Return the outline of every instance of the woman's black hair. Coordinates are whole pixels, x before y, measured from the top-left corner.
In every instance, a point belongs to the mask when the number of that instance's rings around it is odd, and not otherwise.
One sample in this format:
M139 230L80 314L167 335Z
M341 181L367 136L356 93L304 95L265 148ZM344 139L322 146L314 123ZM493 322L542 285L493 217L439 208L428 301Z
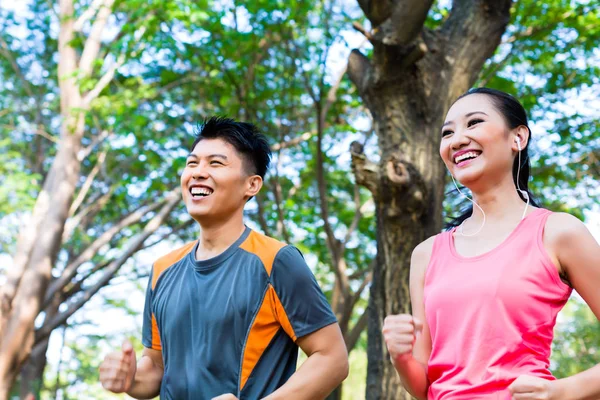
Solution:
M516 187L528 193L531 205L539 208L539 205L534 199L528 187L528 183L530 175L530 159L528 153L528 148L531 141L531 132L525 110L519 101L512 96L499 90L482 87L483 88L473 88L458 98L457 101L467 96L475 94L483 94L489 96L493 104L506 121L510 129L514 129L520 126L525 126L529 132L529 139L526 146L520 152L521 167L517 183L517 174L519 167L519 156L515 157L513 165L513 180ZM473 206L471 205L459 215L451 219L446 225L446 229L450 229L458 226L465 220L471 216L473 212ZM519 190L518 193L524 202L528 201Z

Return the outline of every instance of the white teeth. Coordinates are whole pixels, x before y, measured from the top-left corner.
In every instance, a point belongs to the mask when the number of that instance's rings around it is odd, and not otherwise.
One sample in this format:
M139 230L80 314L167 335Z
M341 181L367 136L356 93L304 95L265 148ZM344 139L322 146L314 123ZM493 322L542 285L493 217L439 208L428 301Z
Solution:
M455 163L458 163L466 159L473 158L477 158L475 157L479 156L479 153L473 152L469 152L467 153L461 154L461 155L455 158Z
M201 195L206 196L212 194L213 192L211 189L202 187L192 187L190 191L192 195Z

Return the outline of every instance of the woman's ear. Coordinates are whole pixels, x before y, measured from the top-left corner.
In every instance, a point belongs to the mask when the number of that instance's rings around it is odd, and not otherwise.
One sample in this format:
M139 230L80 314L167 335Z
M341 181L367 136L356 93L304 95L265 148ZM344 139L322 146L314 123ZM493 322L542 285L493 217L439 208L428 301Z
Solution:
M527 147L529 140L529 130L526 126L522 125L514 130L515 137L514 135L513 151L521 151Z

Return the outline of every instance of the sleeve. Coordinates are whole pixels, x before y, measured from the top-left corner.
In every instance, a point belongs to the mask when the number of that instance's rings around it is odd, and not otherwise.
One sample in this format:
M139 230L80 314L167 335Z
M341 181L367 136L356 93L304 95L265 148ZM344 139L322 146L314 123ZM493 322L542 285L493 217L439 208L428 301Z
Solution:
M314 332L337 321L325 296L299 250L292 246L286 246L279 251L274 260L271 276L272 283L276 296L275 300L280 309L279 318L285 322L281 324L288 327L288 334L294 340Z
M152 308L152 303L153 291L152 286L154 269L153 267L150 275L146 291L144 311L143 314L142 343L144 347L160 351L162 350L159 333L155 317Z

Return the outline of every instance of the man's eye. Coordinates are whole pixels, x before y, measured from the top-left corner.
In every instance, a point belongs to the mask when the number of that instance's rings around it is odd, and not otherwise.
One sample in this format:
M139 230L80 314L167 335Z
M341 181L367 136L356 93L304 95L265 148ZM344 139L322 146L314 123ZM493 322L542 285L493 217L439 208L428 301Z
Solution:
M185 164L188 166L196 165L198 163L195 161L189 161Z
M212 165L224 165L223 163L219 161L214 160L209 163Z
M479 123L483 122L483 120L481 119L473 119L468 122L468 127L470 127Z

